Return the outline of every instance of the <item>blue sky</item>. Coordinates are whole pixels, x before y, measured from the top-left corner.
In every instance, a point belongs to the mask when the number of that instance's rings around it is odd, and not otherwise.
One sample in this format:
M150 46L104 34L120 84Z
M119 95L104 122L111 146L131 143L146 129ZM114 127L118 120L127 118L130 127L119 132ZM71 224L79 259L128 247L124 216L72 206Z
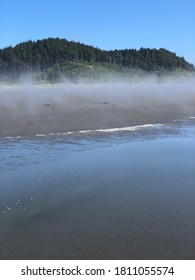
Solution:
M162 47L174 52L179 56L183 56L190 62L195 64L195 0L27 0L0 0L0 48L19 43L30 39L34 40L51 37L56 37L65 38L69 40L77 41L107 50L112 49L116 49L133 48L138 49L141 47L158 48Z

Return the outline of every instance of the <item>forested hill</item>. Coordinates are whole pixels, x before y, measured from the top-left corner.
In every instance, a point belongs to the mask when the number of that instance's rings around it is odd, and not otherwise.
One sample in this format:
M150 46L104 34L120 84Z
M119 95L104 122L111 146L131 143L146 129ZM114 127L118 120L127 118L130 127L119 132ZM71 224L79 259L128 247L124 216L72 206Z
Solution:
M49 38L41 40L24 42L19 44L14 47L8 47L0 50L0 79L4 79L8 77L14 80L27 73L32 75L38 79L47 80L56 80L60 77L64 76L70 78L80 74L83 75L96 75L101 72L122 72L126 73L133 69L140 69L149 72L174 71L177 69L188 71L194 71L194 66L186 61L183 57L179 57L174 53L162 48L158 49L141 48L140 50L130 49L106 51L90 46L81 43L71 42L65 39L53 38Z

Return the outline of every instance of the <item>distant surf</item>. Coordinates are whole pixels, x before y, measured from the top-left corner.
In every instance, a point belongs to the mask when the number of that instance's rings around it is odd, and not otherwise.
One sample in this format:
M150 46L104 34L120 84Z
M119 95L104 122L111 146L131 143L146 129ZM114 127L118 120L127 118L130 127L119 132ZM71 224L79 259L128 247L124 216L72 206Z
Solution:
M73 136L86 134L90 135L95 134L107 134L125 132L129 132L144 131L148 129L154 128L155 129L161 128L175 124L178 122L184 122L188 121L193 120L195 119L195 116L189 116L191 117L186 117L182 119L175 119L170 123L163 123L149 124L151 123L146 124L123 127L107 128L94 129L90 129L74 131L58 132L38 133L32 136L36 138L46 137L53 136L53 137L57 136L66 136L70 135ZM27 136L23 136L20 135L16 136L8 136L0 137L0 139L21 139L28 138Z
M62 133L63 135L70 134L84 134L100 132L101 133L110 133L117 132L130 131L134 131L139 130L150 127L156 127L164 125L162 124L145 124L143 125L137 125L128 127L112 128L103 129L87 130L83 130L70 132ZM54 135L53 133L52 135Z
M54 133L49 133L45 134L41 133L35 134L35 137L39 137L56 136L75 135L81 134L85 134L102 133L110 133L121 132L136 131L149 128L155 128L160 127L166 125L164 124L146 124L142 125L139 125L124 127L111 128L101 129L92 129L75 131L71 131ZM9 136L1 137L1 139L15 139L26 138L23 136L17 135L19 136Z

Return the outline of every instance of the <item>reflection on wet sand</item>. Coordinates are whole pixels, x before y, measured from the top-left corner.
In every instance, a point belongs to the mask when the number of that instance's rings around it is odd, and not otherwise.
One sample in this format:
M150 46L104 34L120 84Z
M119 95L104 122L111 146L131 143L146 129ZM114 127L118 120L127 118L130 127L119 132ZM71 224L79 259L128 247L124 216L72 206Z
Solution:
M75 136L67 140L68 135L57 138L48 137L36 139L1 139L1 162L6 163L1 166L1 176L0 191L1 195L0 232L1 242L0 259L194 259L195 245L194 199L195 195L194 190L195 177L194 168L195 164L194 127L193 119L174 126L147 128L148 133L141 130L135 135L133 131L122 132L101 137L96 135Z

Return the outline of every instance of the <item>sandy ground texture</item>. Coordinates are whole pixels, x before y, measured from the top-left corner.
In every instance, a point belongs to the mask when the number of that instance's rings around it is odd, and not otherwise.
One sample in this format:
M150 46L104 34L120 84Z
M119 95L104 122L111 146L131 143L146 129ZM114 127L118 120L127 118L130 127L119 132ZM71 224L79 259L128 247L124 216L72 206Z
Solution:
M176 119L187 117L195 115L195 85L193 81L184 83L178 82L160 84L149 81L148 82L135 84L124 83L92 84L68 84L51 86L47 85L0 86L0 136L31 136L43 133L43 134L92 129L100 129L124 127L150 123L166 123Z

